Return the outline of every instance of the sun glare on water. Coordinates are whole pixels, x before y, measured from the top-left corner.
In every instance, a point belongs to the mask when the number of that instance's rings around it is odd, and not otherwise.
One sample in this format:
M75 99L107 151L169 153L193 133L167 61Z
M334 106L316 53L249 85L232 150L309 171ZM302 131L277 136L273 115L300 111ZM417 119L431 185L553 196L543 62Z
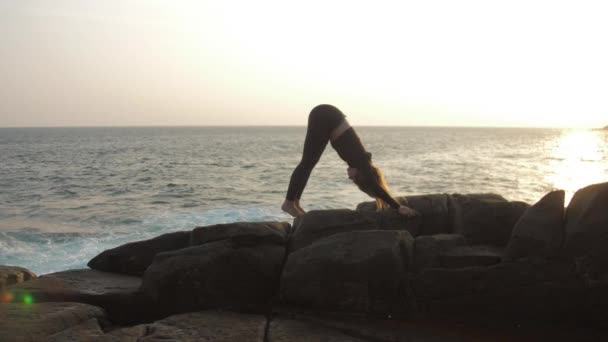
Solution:
M575 192L579 189L588 185L608 181L608 170L606 170L604 161L606 152L606 145L608 142L606 133L601 131L581 130L570 131L564 132L563 135L551 143L550 160L549 170L545 176L548 183L553 184L554 189L563 189L566 193L565 203L568 204Z

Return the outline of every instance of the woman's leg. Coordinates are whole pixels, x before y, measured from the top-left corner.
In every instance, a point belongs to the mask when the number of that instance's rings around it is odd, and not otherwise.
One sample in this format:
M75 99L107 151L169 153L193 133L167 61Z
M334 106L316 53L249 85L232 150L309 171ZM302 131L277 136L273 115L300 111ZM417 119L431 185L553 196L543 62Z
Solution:
M301 208L297 209L299 206L299 201L312 171L319 160L330 139L330 134L342 120L344 116L337 108L329 105L321 105L314 108L311 112L308 119L308 125L302 157L301 161L294 170L291 176L286 198L287 205L296 208L295 212L302 214ZM290 211L283 209L288 212L293 215Z

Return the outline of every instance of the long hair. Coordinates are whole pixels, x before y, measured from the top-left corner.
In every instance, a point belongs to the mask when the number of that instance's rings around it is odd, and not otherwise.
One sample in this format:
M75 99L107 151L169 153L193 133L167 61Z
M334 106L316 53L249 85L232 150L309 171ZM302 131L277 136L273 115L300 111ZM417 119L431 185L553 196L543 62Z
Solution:
M378 197L378 195L373 190L372 184L376 182L378 183L380 187L390 195L390 191L387 184L383 174L381 170L373 164L370 159L370 164L372 177L376 179L369 179L369 177L363 175L363 173L359 172L353 181L357 186L360 190L367 194L371 197L375 198L377 211L379 211L390 208L390 205Z

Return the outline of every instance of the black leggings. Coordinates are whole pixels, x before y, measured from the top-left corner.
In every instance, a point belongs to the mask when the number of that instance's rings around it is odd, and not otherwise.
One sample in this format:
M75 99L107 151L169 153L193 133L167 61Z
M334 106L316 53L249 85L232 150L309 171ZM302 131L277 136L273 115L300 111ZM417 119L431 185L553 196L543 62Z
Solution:
M341 124L345 116L340 110L333 106L329 105L319 105L312 110L308 118L308 126L304 146L302 158L300 162L292 173L287 193L286 199L291 201L300 199L312 171L319 160L330 139L331 132Z

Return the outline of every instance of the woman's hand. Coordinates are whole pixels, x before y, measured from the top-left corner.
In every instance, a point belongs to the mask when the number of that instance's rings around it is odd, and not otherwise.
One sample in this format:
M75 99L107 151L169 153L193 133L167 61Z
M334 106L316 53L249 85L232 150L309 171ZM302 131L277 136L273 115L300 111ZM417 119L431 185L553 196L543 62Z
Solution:
M399 214L407 217L411 217L418 216L419 214L417 211L407 206L403 205L401 205L398 209Z

